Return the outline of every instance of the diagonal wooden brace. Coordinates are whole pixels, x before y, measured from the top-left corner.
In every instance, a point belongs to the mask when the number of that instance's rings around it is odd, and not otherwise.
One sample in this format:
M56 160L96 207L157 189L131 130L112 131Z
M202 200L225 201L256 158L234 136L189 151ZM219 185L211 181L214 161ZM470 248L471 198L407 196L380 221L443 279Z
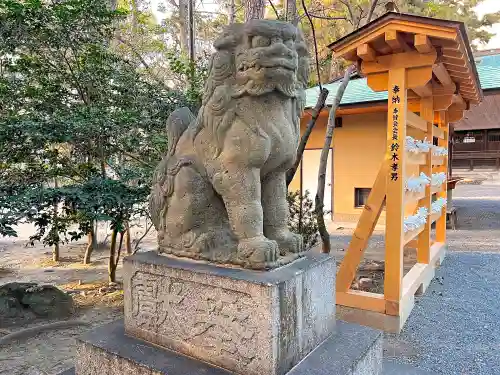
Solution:
M368 197L367 202L362 211L361 215L349 246L337 273L336 288L337 292L347 292L350 288L351 284L355 277L357 269L362 258L365 250L381 213L385 199L386 193L387 177L389 173L389 161L384 161L379 171L372 189Z

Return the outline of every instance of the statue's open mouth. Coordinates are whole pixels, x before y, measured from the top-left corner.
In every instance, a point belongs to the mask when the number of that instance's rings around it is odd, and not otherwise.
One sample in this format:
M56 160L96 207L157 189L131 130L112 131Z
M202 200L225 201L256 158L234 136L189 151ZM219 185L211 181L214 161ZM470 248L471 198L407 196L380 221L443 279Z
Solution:
M238 70L240 72L244 72L251 69L257 73L263 69L281 69L288 70L295 73L297 68L297 65L287 59L281 58L274 58L274 59L255 61L256 62L243 63L239 65Z

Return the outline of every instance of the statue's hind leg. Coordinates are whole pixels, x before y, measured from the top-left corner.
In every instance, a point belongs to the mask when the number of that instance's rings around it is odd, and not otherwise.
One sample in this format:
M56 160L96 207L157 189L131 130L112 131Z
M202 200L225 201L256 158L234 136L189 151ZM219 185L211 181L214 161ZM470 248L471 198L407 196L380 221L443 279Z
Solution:
M167 209L164 215L164 230L159 235L159 241L160 251L174 255L216 261L228 260L230 253L236 246L229 227L226 210L220 199L216 196L211 184L193 168L189 166L181 169L175 177L173 193L169 199ZM216 255L221 259L212 259Z

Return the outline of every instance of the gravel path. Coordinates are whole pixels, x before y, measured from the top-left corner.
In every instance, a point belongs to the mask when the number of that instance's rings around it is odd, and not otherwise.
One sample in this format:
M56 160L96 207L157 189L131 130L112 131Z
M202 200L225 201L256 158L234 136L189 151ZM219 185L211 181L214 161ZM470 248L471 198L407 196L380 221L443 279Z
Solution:
M442 266L437 272L437 276L424 296L420 297L402 333L398 336L387 334L385 356L404 363L411 363L421 369L445 375L500 375L500 300L499 296L500 284L500 254L474 252L476 253L449 253Z

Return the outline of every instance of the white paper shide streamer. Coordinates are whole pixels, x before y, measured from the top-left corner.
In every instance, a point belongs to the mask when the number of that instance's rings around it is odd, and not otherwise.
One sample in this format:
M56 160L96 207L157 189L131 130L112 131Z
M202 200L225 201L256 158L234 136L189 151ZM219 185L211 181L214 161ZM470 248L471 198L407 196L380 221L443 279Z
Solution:
M440 212L445 205L446 207L446 199L441 197L441 198L436 199L431 205L431 213L434 214Z
M403 228L405 233L413 231L418 229L424 225L427 221L428 217L428 212L427 208L423 207L420 207L415 215L409 216L404 219L404 221Z
M432 154L435 156L446 156L448 155L448 151L446 148L438 146L433 145L432 148Z
M424 140L417 140L410 136L406 136L405 143L405 147L406 151L413 153L418 153L427 152L431 149L432 145L425 137Z
M439 173L435 173L432 175L431 184L432 186L436 187L441 186L445 181L446 183L447 176L445 172L437 172Z
M421 192L425 191L425 187L431 182L431 179L426 175L422 172L419 176L415 177L415 176L410 177L407 181L406 184L406 190L413 193Z

